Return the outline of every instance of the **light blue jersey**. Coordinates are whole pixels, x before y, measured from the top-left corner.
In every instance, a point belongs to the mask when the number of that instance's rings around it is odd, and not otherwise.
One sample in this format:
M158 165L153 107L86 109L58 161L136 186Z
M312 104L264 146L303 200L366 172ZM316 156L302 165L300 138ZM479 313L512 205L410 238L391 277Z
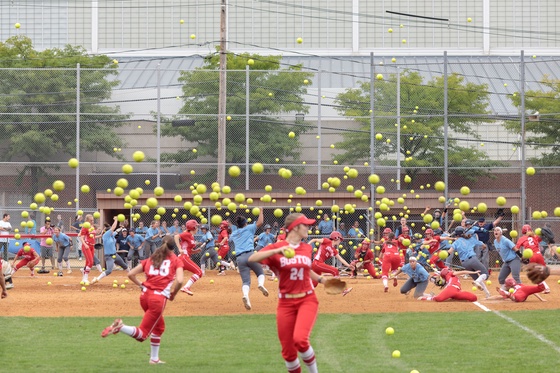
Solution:
M235 246L235 250L237 256L243 253L253 251L254 249L254 236L257 229L256 223L252 223L247 225L232 232L230 236L230 241L232 241Z
M111 230L109 230L103 234L102 238L104 250L104 255L115 255L116 253L116 244L115 233Z
M509 262L514 259L518 257L513 249L515 245L512 241L507 238L502 236L498 243L498 240L494 240L494 247L498 250L503 262Z
M136 249L141 246L141 245L144 241L144 239L142 236L138 235L135 235L133 238L130 234L128 237L127 235L126 242L129 243L132 247L132 248Z
M428 272L427 272L423 266L418 263L416 264L416 268L412 270L412 266L408 263L401 268L402 272L406 274L416 282L416 283L421 282L428 280L429 276Z
M461 261L465 261L474 256L475 254L474 247L478 245L482 245L482 242L478 241L475 237L476 236L472 236L468 239L462 237L458 239L453 243L451 247L455 249L457 252Z
M262 232L258 237L257 244L258 247L262 248L270 244L275 242L275 235L274 235L271 233Z
M70 245L71 241L70 237L63 233L61 233L57 236L56 234L51 236L54 242L59 244L60 247L66 247Z
M207 248L210 248L215 246L215 240L212 234L208 231L204 234L201 236L201 241L205 241L204 242L208 241L208 243L206 245Z

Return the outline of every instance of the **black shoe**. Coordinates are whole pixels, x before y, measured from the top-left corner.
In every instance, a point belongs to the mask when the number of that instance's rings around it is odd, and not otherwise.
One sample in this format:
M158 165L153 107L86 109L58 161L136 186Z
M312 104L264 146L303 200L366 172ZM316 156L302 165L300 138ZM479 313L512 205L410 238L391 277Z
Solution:
M63 272L61 271L59 271L58 274L59 277L62 277L63 276Z
M37 272L37 273L41 274L45 274L50 272L51 271L44 269L46 268L42 268L42 269Z

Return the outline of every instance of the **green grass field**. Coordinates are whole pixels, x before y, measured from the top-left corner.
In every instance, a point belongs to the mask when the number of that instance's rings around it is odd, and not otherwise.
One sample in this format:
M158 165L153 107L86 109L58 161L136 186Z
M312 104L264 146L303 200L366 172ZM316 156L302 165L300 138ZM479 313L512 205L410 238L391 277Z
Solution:
M112 318L36 318L6 317L0 318L1 329L0 342L1 372L129 372L158 370L164 372L285 372L276 335L274 315L246 315L217 317L166 317L167 330L162 340L160 356L168 364L157 366L148 365L149 340L141 344L124 335L109 336L106 340L100 337L101 330L111 322ZM458 313L408 313L348 315L320 315L312 335L312 342L318 357L319 371L324 372L409 372L416 368L420 373L435 372L557 372L560 368L560 354L554 349L523 330L492 313L482 312ZM560 346L560 327L557 321L560 311L518 311L505 314ZM395 334L391 336L384 335L387 326L395 328ZM137 324L140 318L129 318L124 320L126 324ZM401 350L401 358L391 358L392 350Z

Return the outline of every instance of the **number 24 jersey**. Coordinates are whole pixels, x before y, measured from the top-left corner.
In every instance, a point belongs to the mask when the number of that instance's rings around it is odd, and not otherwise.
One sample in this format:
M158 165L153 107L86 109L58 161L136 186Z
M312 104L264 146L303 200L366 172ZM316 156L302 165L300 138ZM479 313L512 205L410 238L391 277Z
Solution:
M312 283L310 276L311 266L312 262L311 257L313 249L309 244L301 242L298 247L294 248L295 254L294 258L287 258L280 254L276 254L262 261L261 263L269 266L271 270L275 272L279 278L279 293L295 294L307 292L314 289ZM287 242L281 241L264 247L261 251L275 250L275 249L288 246Z

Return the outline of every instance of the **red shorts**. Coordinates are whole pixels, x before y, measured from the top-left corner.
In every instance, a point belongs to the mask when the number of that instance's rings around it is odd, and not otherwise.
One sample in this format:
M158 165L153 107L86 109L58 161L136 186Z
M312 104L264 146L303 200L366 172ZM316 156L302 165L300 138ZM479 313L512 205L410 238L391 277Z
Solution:
M533 256L529 259L530 263L536 263L541 265L546 266L546 264L543 255L542 256L540 252L538 253L534 253Z
M218 251L218 257L225 260L229 251L229 246L225 245L227 246L220 246L219 250Z
M38 258L31 260L25 258L21 260L16 264L15 269L18 270L24 266L29 266L29 268L33 268L35 266L39 263L40 258Z
M460 290L453 286L448 286L439 294L432 299L437 302L441 302L449 299L460 300L468 301L473 302L477 301L477 296L472 293Z
M388 276L389 272L390 271L394 271L398 269L400 267L401 263L401 257L399 254L387 253L383 255L382 268L382 276Z
M201 278L203 274L201 268L195 263L187 256L183 254L179 256L179 257L183 263L183 269L199 276Z
M157 294L150 290L147 290L140 295L140 303L145 313L139 328L142 332L141 340L148 339L151 333L160 336L162 335L165 329L165 324L163 316L163 312L165 308L167 300L165 296Z

